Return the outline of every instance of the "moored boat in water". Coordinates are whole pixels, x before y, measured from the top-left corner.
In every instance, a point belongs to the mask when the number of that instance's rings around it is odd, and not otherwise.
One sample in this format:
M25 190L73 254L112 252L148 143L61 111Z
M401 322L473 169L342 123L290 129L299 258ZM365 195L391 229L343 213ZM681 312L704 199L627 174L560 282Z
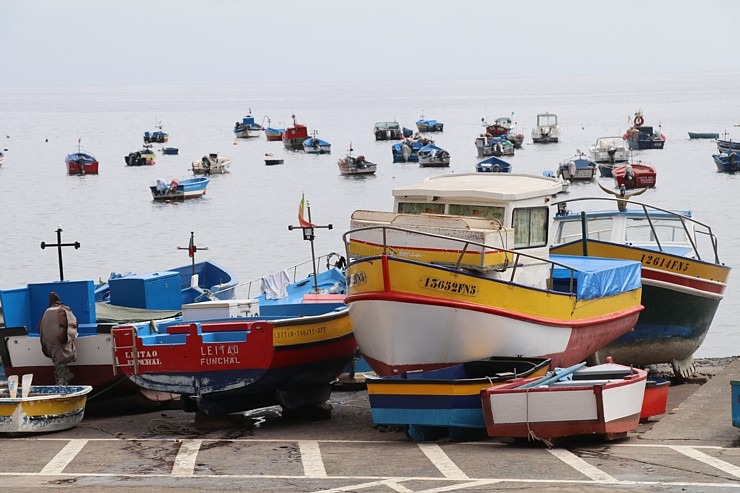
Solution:
M419 149L418 154L418 160L421 167L448 167L450 164L450 153L444 149L433 144L427 144Z
M656 170L653 166L639 162L637 163L630 163L618 166L611 170L615 183L618 188L623 186L627 189L646 188L656 187L657 174Z
M155 158L156 156L153 150L149 147L144 147L143 149L129 153L124 159L127 166L143 166L152 165L156 163Z
M497 157L493 156L481 161L476 164L476 172L492 172L496 173L500 172L505 173L511 172L511 164Z
M231 159L228 157L219 155L218 153L211 153L211 154L204 156L199 160L194 160L191 164L191 169L194 175L199 175L224 174L230 172Z
M556 143L559 141L560 133L560 128L557 115L549 113L542 113L537 115L536 125L532 130L531 135L534 143Z
M256 138L261 136L261 132L264 130L262 126L256 123L251 113L251 108L250 108L247 116L243 117L241 122L236 122L233 130L236 138Z
M626 132L623 136L630 150L664 149L666 137L661 133L660 124L657 131L653 126L644 126L644 117L641 111L637 111L635 115L632 126Z
M338 160L338 166L339 170L342 175L370 175L375 173L378 165L369 161L362 155L356 157L351 155L353 150L351 146L346 156Z
M97 175L99 171L99 162L92 154L86 151L83 151L80 145L80 139L78 139L78 148L76 152L71 153L66 156L65 161L67 172L70 175L84 175L93 174Z
M158 179L154 185L149 187L154 201L176 201L190 199L199 198L205 195L207 186L210 182L210 178L204 176L185 179L181 180L173 179L170 183L166 183L164 180Z
M570 182L579 181L583 181L588 182L592 181L595 177L597 167L595 162L588 158L584 153L578 151L575 155L559 164L557 175Z
M304 151L309 154L327 154L331 152L331 144L328 142L317 137L318 133L316 130L314 130L311 137L303 141L302 147Z
M293 150L304 150L303 144L309 137L307 126L303 124L297 123L295 115L291 115L293 122L293 126L287 128L282 134L281 139L286 149ZM268 140L274 140L269 137L273 134L265 134L268 135Z

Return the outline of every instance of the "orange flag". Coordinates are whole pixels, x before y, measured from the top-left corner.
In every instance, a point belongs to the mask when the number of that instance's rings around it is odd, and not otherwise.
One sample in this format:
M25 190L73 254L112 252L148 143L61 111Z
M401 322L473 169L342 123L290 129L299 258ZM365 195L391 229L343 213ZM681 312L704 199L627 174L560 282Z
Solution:
M314 227L315 225L304 218L305 198L302 193L302 198L299 206L298 215L298 219L300 227L305 228Z

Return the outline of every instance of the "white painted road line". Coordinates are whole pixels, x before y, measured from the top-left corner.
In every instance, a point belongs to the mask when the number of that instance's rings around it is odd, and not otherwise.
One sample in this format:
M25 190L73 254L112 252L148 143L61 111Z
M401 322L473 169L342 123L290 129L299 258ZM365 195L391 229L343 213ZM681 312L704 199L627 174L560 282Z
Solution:
M400 484L399 485L399 480L391 479L386 480L375 481L346 486L324 490L325 489L317 490L323 493L341 493L355 491L359 491L363 489L376 487L377 486L385 486L399 493L414 493L413 491Z
M313 478L326 478L327 476L320 450L318 441L313 441L302 440L298 442L305 476Z
M443 474L445 478L452 479L470 479L445 453L444 453L439 445L432 443L427 443L419 442L417 444L420 449L438 470Z
M692 447L686 446L679 446L673 445L668 447L684 455L720 470L733 476L740 478L740 467L734 465L711 456L699 451Z
M86 444L88 440L84 439L71 439L67 444L48 464L41 470L40 474L61 474L66 467L76 456Z
M604 482L617 482L617 480L608 474L592 465L566 449L547 449L550 453L577 471L595 481Z
M193 476L197 455L202 444L202 440L183 440L181 444L177 455L174 461L172 472L171 474L175 476Z

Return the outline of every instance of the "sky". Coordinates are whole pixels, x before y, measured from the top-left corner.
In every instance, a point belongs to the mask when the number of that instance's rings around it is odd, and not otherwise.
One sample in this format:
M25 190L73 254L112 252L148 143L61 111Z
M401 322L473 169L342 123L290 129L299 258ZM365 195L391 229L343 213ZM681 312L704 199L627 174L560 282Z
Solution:
M507 78L740 71L740 28L740 2L733 0L521 0L368 0L0 0L0 87L47 87L156 85L234 85L262 83L443 80L481 80Z

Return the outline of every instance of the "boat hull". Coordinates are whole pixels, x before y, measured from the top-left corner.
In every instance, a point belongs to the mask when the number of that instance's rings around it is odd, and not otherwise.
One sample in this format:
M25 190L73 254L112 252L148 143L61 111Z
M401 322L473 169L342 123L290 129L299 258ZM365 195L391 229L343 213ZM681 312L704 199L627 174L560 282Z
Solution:
M595 352L595 361L603 363L608 355L621 363L639 366L683 360L691 357L704 340L725 290L730 271L730 267L648 249L589 240L587 249L590 256L636 260L642 263L641 277L643 286L642 303L645 308L640 314L634 330ZM551 254L581 255L584 247L580 241L551 247Z
M262 318L243 319L239 318L202 323L203 332L199 333L195 324L168 329L173 335L164 336L154 344L144 344L141 337L133 337L134 327L113 329L117 365L131 381L148 390L180 394L189 398L198 410L208 415L220 415L278 404L287 409L296 409L324 403L330 394L330 383L343 372L357 352L347 309L316 316L298 317L267 322ZM221 342L205 341L206 335L213 325L218 325ZM138 354L143 354L134 368L132 346L136 346ZM249 330L243 327L250 323Z
M359 348L371 367L380 375L386 376L413 370L428 370L497 355L510 354L551 358L553 366L568 366L584 360L588 356L632 329L642 308L639 302L640 288L607 299L591 300L581 306L566 294L543 290L436 266L385 256L362 259L352 263L348 269L349 294L346 300Z
M388 377L368 377L366 381L373 422L377 425L404 425L409 427L409 436L415 440L420 441L448 436L454 439L485 438L485 423L480 396L480 391L494 385L500 385L518 376L523 378L543 376L549 368L550 359L544 358L494 357L483 360L430 372L410 373Z
M560 387L546 387L516 388L523 383L534 379L516 382L484 390L481 394L488 436L549 439L583 435L604 435L608 437L624 436L628 432L638 428L647 376L646 371L635 369L635 375L623 380L589 386L585 380L581 386L575 380L572 385Z
M0 433L37 433L58 431L68 429L77 425L83 418L88 393L92 390L92 386L31 386L29 396L24 398L19 395L15 398L11 398L6 390L0 396Z

